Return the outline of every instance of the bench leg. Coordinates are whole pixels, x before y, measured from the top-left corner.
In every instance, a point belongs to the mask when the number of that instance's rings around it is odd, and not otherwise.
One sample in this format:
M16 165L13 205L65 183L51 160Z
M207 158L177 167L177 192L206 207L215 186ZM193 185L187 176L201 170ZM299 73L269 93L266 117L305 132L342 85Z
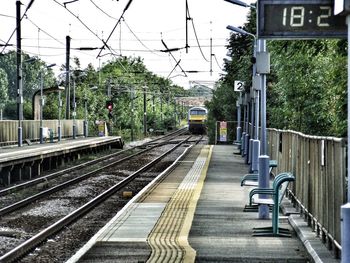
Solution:
M280 228L279 225L279 208L278 204L273 206L272 217L272 226L270 227L253 228L253 236L260 236L279 237L291 237L291 234L288 228Z
M281 232L277 233L269 232L259 233L261 232L257 233L253 233L253 236L270 237L289 237L289 238L291 237L291 233L289 231L287 232Z

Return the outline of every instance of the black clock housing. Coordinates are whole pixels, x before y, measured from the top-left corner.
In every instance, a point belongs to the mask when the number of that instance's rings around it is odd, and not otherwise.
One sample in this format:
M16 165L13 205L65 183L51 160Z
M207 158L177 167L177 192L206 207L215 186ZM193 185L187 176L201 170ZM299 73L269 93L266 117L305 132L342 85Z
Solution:
M345 22L346 18L343 16L338 16L334 15L334 1L326 0L258 0L258 37L266 39L303 39L326 38L347 38L347 27Z

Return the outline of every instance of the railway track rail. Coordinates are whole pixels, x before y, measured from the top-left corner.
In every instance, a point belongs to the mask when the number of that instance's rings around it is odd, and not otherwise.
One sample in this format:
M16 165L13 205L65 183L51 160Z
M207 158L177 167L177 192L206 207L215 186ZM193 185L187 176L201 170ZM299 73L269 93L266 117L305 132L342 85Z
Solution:
M113 195L117 192L124 188L141 174L157 163L166 156L185 143L188 142L191 136L189 136L177 143L171 148L164 153L159 156L140 168L118 183L106 190L102 193L92 199L69 214L60 219L48 227L33 236L25 241L15 248L7 252L7 253L0 257L0 262L13 262L17 259L23 257L27 253L56 233L68 225L82 217L97 206ZM141 152L145 152L150 149L146 149ZM154 148L157 146L152 146L148 148ZM202 140L200 138L198 141ZM111 166L115 164L110 164Z

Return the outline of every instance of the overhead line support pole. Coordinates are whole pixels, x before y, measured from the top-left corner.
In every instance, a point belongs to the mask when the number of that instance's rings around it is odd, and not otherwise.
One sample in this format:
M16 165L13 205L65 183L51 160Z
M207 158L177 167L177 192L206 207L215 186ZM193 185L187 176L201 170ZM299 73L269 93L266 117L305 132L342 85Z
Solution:
M21 38L21 2L18 0L16 2L16 26L17 32L16 34L17 38L16 59L16 78L17 100L17 104L18 126L18 146L21 147L22 145L23 137L22 133L23 133L22 129L23 111L23 86L22 71Z

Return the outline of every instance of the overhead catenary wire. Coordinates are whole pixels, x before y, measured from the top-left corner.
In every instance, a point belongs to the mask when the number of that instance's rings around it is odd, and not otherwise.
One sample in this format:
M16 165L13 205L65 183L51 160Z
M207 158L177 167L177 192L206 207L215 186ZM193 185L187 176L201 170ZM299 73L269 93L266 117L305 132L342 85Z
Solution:
M125 24L129 31L141 45L151 52L159 56L160 56L157 52L156 54L156 50L152 50L146 46L136 34L130 27L126 21L124 17L123 16L121 21ZM89 1L99 10L104 14L110 18L116 20L118 19L114 17L109 14L105 11L98 5L92 0ZM120 23L120 31L119 44L120 54L122 53L121 44L121 24L123 23Z
M161 41L164 46L168 52L177 64L177 61L175 57L174 57L172 53L169 49L165 43L163 39L161 39ZM188 77L186 73L180 65L179 63L178 66L184 74L185 77Z
M65 49L65 43L56 38L49 33L45 30L43 29L34 22L26 15L25 18L32 24L41 32L42 32L58 43L62 45L63 46L59 49ZM38 49L41 48L47 48L58 49L60 48L50 47L40 46L38 43ZM88 54L84 52L78 51L82 54L90 56L92 54ZM23 46L21 47L31 47L29 46L21 45ZM39 51L37 55L40 55L40 53ZM22 38L22 40L24 39L26 38ZM49 55L44 55L47 56ZM56 56L55 54L54 56Z
M187 0L186 1L186 21L189 20L192 22L192 25L196 41L197 41L198 47L202 56L205 61L209 62L209 61L205 56L203 52L200 44L199 41L196 30L194 23L193 18L191 18L189 9L188 5ZM186 43L186 48L189 47L187 41Z
M80 22L80 23L98 39L102 42L104 42L90 27L79 18L80 17L76 15L71 11L64 5L63 5L56 0L53 0L54 2L64 8ZM68 3L72 3L70 2L65 2ZM76 1L71 1L74 2Z
M25 18L39 30L48 36L52 39L64 46L65 46L65 43L64 43L56 38L50 34L45 30L40 27L29 18L27 14L25 17Z
M159 54L154 51L156 50L152 50L146 46L134 32L126 22L124 18L124 21L123 21L129 30L133 35L138 42L144 47L151 52L159 56L160 56Z
M34 2L36 0L31 0L26 8L24 13L20 19L21 22L22 20L26 15L26 14ZM3 48L1 52L0 51L1 55L4 51L6 47L9 43L17 29L16 27L11 34L9 38Z
M92 0L89 1L99 10L107 16L115 20L116 20L118 19L114 17L109 14L101 8Z
M87 29L103 43L103 45L100 49L99 55L106 46L109 49L111 53L114 57L117 57L116 52L111 48L107 45L106 44L106 42L102 39L89 27L76 15L71 11L67 8L61 4L56 0L52 0L59 5L64 8L72 15ZM127 70L122 63L121 64L119 60L116 60L125 71L127 71ZM129 4L130 6L130 4L132 0L129 0L129 2L127 6L126 8L126 10ZM124 10L123 14L125 12L125 8ZM99 54L98 56L95 58L98 58ZM74 0L73 2L75 2Z
M213 54L213 56L217 64L217 65L222 72L223 70L220 65L215 54Z
M99 57L101 53L104 48L105 47L106 47L111 51L109 46L108 43L108 42L115 30L118 25L123 17L124 13L126 12L130 5L132 1L133 0L129 0L129 1L125 7L121 15L111 32L106 40L107 41L103 41L103 46L99 52L97 56L97 58Z
M194 66L187 65L186 63L192 63L192 60L197 60L201 59L201 55L198 54L198 52L193 52L196 54L189 54L189 56L185 55L183 50L181 56L178 52L177 54L173 52L172 53L176 58L176 60L173 60L170 54L162 54L159 47L157 48L156 44L143 41L153 41L149 39L143 39L148 37L155 38L151 35L145 35L143 31L137 29L131 21L129 17L129 12L127 16L123 17L119 25L121 26L122 30L122 37L120 37L120 41L123 41L118 47L118 39L119 32L115 32L108 43L112 49L117 51L109 54L114 56L118 56L120 55L115 53L121 53L125 56L141 56L145 62L149 60L146 58L152 58L152 54L144 54L147 53L152 53L159 56L160 58L164 58L164 63L163 62L161 67L156 65L155 68L161 69L163 67L166 73L164 76L165 78L169 72L174 66L178 61L180 57L181 59L180 65L185 69L185 73L191 77L190 72L186 69L193 69L194 72L197 68L201 69L205 69L204 66L208 64L204 63L198 63ZM32 25L29 29L24 31L27 33L28 38L22 36L22 39L30 39L32 36L33 42L27 41L23 41L25 45L21 45L26 49L34 54L35 51L39 56L41 52L43 56L49 56L51 52L45 49L57 49L57 52L55 50L51 53L63 53L60 50L64 48L64 43L62 43L60 36L55 33L49 31L53 30L48 30L49 33L54 33L48 37L44 34L44 30L40 27L40 38L39 40L34 36L37 35L29 32L34 30L33 29ZM89 58L96 55L103 44L101 44L101 40L95 37L95 35L91 36L90 37L82 38L89 40L82 42L78 42L79 36L76 40L73 35L73 37L75 40L71 49L77 52L72 53L72 57L75 56L81 57L78 52L86 49L78 47L82 45L88 47L95 47L88 50L97 49L93 52L85 52L89 57L87 58L82 57L81 63L84 64L88 63L97 64ZM70 7L67 3L67 8L78 16L82 21L87 23L94 32L97 33L100 38L106 40L106 33L104 34L105 36L101 36L101 29L97 30L93 27L97 26L91 22L91 20L86 19L85 13L78 13L86 10L82 10L83 5L79 7L72 3ZM80 1L81 5L84 2L93 10L88 10L93 12L101 17L107 21L108 21L104 14L100 13L89 1ZM67 24L69 20L73 20L72 24L75 31L75 26L78 25L81 31L86 31L80 33L86 33L87 31L82 27L78 21L74 21L75 19L68 18L61 21ZM190 44L195 44L190 46L193 48L191 50L195 51L198 48L196 44L194 34L190 37ZM40 25L40 22L37 18L36 20L37 16L34 17L34 11L38 10L30 10L29 16L32 20ZM143 48L137 45L137 43L125 43L124 41L128 41L124 37L129 38L129 41L137 41L145 48ZM174 42L168 42L168 39L164 39L169 47L170 48L176 45ZM177 73L181 73L180 68L176 66L174 72L170 75L174 75ZM206 44L204 35L203 34L202 41L199 38L198 40L200 44ZM93 0L102 7L104 7L103 3L99 1ZM205 45L201 45L206 54L207 47ZM114 27L114 21L110 22L112 20L109 20L109 24ZM104 54L108 52L107 48L100 54ZM104 9L112 14L112 9ZM109 59L109 57L105 57L104 59L101 58L102 61L108 61L105 59ZM168 70L165 69L164 64L167 63ZM197 24L199 23L196 19L197 23L193 23L198 26L197 27L198 30L200 29ZM64 0L57 0L59 2L63 4ZM124 25L125 25L130 29L126 31ZM30 47L30 46L25 44L33 44L34 47ZM54 40L51 36L53 36L59 39ZM121 3L126 4L127 2L118 1ZM47 42L44 41L45 38L50 40ZM23 26L27 29L27 23ZM134 11L129 8L128 12ZM201 31L198 31L199 36L201 35ZM130 70L127 66L123 63L124 67L128 68ZM50 5L57 5L54 2ZM132 40L134 35L136 40ZM178 38L177 41L180 41L181 38ZM10 20L5 18L2 20ZM23 1L30 1L28 0L20 0ZM35 9L38 6L34 5ZM64 12L69 16L67 12L63 11ZM120 8L119 11L123 11ZM76 11L80 9L82 11ZM194 19L196 16L194 13ZM105 25L109 25L106 22ZM130 48L134 46L136 48ZM190 58L194 56L196 58ZM171 62L169 67L169 61ZM182 31L184 28L182 26ZM87 35L89 36L89 31ZM183 38L185 36L182 36L182 40ZM61 41L61 43L56 41ZM148 49L147 45L150 47ZM52 56L57 56L56 54ZM165 58L167 56L168 60ZM130 27L128 24L129 21ZM119 29L115 31L118 31L120 30ZM54 43L55 40L57 43ZM62 48L59 46L62 45ZM189 0L189 4L191 4L190 2ZM120 7L123 8L123 6ZM225 46L224 45L219 46ZM10 50L10 48L7 49ZM220 58L220 56L217 57ZM136 9L136 4L135 7ZM60 11L62 10L57 10ZM108 35L109 31L107 34ZM173 38L175 37L170 37ZM159 37L158 40L159 42ZM151 68L152 70L152 65Z

